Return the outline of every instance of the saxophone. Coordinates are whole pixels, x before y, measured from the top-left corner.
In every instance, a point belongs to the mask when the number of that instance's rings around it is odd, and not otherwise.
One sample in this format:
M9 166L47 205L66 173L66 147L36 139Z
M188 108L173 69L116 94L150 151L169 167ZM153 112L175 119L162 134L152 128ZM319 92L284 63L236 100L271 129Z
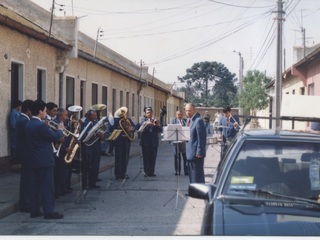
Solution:
M79 147L79 145L78 138L74 136L76 136L79 135L79 129L80 123L78 121L74 120L71 117L71 122L73 122L74 130L74 135L73 134L70 143L68 147L69 151L66 154L64 158L64 161L67 163L71 163Z

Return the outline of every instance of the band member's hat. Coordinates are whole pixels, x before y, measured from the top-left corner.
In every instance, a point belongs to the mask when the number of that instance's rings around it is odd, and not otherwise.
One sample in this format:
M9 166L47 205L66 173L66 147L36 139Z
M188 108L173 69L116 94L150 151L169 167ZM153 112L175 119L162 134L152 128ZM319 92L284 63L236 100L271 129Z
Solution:
M72 112L77 113L81 111L82 109L82 107L80 106L72 105L74 106L69 106L68 109L69 112Z
M145 113L150 112L152 112L153 111L151 107L146 107L145 109Z
M114 115L116 118L120 118L121 117L125 114L127 113L128 109L127 107L122 107L120 108L116 111Z

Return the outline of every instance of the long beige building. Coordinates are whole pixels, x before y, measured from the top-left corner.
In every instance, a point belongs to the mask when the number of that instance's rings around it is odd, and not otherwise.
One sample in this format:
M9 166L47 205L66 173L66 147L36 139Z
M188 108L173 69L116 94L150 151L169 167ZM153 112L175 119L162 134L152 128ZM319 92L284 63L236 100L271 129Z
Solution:
M10 138L8 117L10 113L12 101L17 98L22 101L28 99L41 99L47 102L54 102L61 107L69 105L79 105L83 107L82 115L93 105L99 103L106 104L107 108L103 114L114 113L120 106L127 106L129 110L129 116L138 123L143 115L143 108L147 106L153 107L155 117L159 118L161 106L167 106L166 122L174 115L176 110L184 107L184 94L173 90L171 86L150 75L146 66L138 65L122 56L79 31L77 17L57 17L28 0L2 0L0 4L0 43L1 47L0 64L0 75L1 87L0 102L3 114L0 123L3 133L0 139L0 172L10 163Z

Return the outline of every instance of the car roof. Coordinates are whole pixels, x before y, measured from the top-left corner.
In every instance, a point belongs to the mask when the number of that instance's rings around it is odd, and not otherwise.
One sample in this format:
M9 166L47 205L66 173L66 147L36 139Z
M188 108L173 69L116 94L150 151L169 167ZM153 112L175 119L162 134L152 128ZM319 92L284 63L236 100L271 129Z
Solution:
M248 139L252 138L257 139L282 139L286 138L289 139L320 140L320 133L318 132L311 131L291 130L284 130L264 129L246 129L246 130L239 132L239 135L244 138Z

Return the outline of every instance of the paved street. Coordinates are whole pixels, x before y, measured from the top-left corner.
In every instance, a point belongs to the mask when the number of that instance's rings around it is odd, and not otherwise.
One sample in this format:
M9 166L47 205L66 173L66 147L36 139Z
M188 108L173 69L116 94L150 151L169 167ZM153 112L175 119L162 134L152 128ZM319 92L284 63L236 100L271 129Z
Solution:
M101 182L97 182L102 188L87 191L86 198L75 204L75 198L79 188L79 184L74 185L74 193L56 199L56 210L64 214L64 219L58 220L47 220L40 218L31 219L27 213L16 212L0 220L0 235L109 235L142 236L159 235L163 236L182 235L199 235L201 226L204 204L202 200L193 199L184 195L187 191L189 182L188 176L181 175L178 179L174 174L173 159L173 146L168 143L162 143L159 148L156 166L156 177L146 178L141 171L142 160L139 154L130 159L127 172L130 178L124 182L114 180L112 167L100 173ZM205 163L206 182L210 182L218 162L218 146L209 146Z

